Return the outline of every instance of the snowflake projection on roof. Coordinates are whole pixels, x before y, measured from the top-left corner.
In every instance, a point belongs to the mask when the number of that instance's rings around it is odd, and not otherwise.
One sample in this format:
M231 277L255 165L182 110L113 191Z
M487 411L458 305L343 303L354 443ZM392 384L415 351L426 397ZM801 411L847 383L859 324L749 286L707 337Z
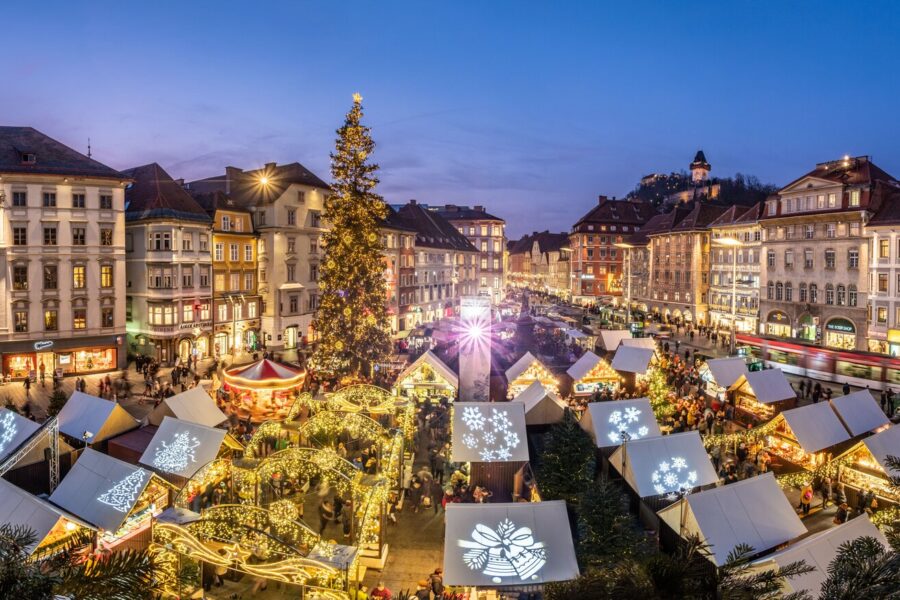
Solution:
M0 417L0 456L6 450L8 445L13 440L19 428L15 422L14 414L10 411L5 411L2 417Z
M649 434L649 428L646 426L638 426L633 429L631 428L639 422L642 411L636 407L631 406L624 409L624 411L618 410L614 410L610 415L608 421L612 427L608 434L609 439L616 444L621 443L623 439L628 441L638 439L645 437Z
M117 511L123 513L129 512L138 496L143 489L147 472L142 469L138 469L117 483L106 492L98 497L97 500L102 503L110 506Z
M494 529L482 524L476 524L471 534L471 540L459 540L457 543L460 548L464 548L463 563L472 570L477 570L490 577L494 583L499 584L506 578L516 578L521 582L538 580L538 573L547 562L547 551L543 543L535 541L532 531L527 527L517 527L510 519L505 519Z
M675 457L667 461L661 462L658 467L651 475L651 480L657 493L661 495L669 493L683 493L697 486L698 478L697 470L690 470L685 459L681 457Z
M513 424L506 409L484 408L478 406L463 407L462 421L468 431L462 434L461 438L462 444L468 448L477 452L481 462L489 462L497 460L509 460L512 456L512 450L520 446L521 440L517 432L512 430Z
M153 466L167 473L180 473L191 463L196 463L195 450L200 444L199 440L187 431L182 431L174 436L171 442L162 441L160 446L156 447Z

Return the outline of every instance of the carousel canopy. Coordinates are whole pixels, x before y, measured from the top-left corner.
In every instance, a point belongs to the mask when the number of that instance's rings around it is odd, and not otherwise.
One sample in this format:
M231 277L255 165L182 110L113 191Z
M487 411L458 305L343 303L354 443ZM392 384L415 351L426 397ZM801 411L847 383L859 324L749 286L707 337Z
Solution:
M545 583L575 579L579 573L565 502L561 501L483 504L469 504L453 503L447 505L444 556L444 582L450 585L459 586L467 585L487 587Z
M50 497L51 502L77 516L98 528L113 532L119 529L149 483L152 475L143 469L88 448L87 447Z
M0 524L4 524L27 527L35 533L36 541L26 549L29 554L46 538L62 519L90 528L92 527L60 509L49 502L35 496L0 478Z
M805 591L813 597L817 597L828 575L828 568L835 557L841 545L861 537L871 537L877 539L886 549L888 546L886 538L876 526L866 516L862 515L835 527L830 528L805 538L780 551L754 562L751 566L754 571L774 570L785 567L793 562L804 561L808 566L815 567L814 571L793 577L785 580L783 592L789 593Z
M229 369L224 372L224 382L231 386L248 389L256 389L279 388L297 385L303 381L305 375L304 371L267 359L263 359L249 365L243 365Z
M835 398L831 401L832 406L837 414L852 436L856 436L876 430L891 423L868 389L846 395Z
M523 356L512 365L505 373L507 382L511 383L527 371L530 366L534 363L540 361L529 352L526 352Z
M166 416L138 462L162 473L174 475L188 479L204 466L216 458L225 438L227 432L223 429L212 428Z
M763 552L806 533L806 528L802 523L772 473L768 473L735 483L689 495L658 513L661 519L682 536L696 535L710 546L710 559L718 566L724 565L730 552L739 544L749 544L757 552ZM686 504L682 513L682 502Z
M495 462L528 461L529 457L526 439L525 405L521 402L503 402L499 403L474 402L470 403L455 403L453 407L452 432L452 462Z
M599 333L599 342L600 346L604 351L609 352L615 351L623 340L632 338L630 331L622 329L624 330L601 330Z
M780 369L768 369L755 372L750 372L745 376L745 380L757 402L767 404L783 401L795 398L796 394L784 374Z
M794 436L803 450L808 453L814 453L851 439L849 434L827 402L820 402L782 412L779 416L784 418Z
M612 368L619 372L645 374L654 355L654 351L649 349L630 346L620 346L616 351L611 364Z
M63 407L58 416L59 429L61 433L77 440L83 440L89 444L100 442L135 428L140 424L117 403L76 391L72 395Z
M718 482L718 477L704 447L699 432L694 431L635 440L617 448L609 459L610 463L642 498L673 493L683 489L690 489ZM623 454L625 461L623 474Z
M448 382L455 388L459 387L458 378L455 372L451 369L432 352L428 350L420 356L401 373L396 380L398 384L402 384L404 380L413 374L424 365L430 366L437 374Z
M652 338L647 337L643 338L627 338L622 340L620 346L629 346L645 348L655 351L657 350L657 342Z
M622 432L626 433L629 440L636 440L649 437L659 437L661 433L649 400L645 398L589 403L580 423L582 428L590 434L599 448L618 446L622 441Z
M545 389L539 381L535 381L513 399L514 402L522 402L525 407L525 415L526 425L542 425L560 422L563 418L567 405L553 392Z
M40 425L24 417L13 411L3 408L0 412L0 462L4 461L11 454L40 429Z
M711 359L706 362L707 367L711 376L716 384L723 388L730 388L739 381L742 376L746 378L749 373L743 358L723 358L721 359Z
M866 447L873 457L887 474L894 476L900 476L900 471L890 469L887 464L887 457L890 456L900 457L900 426L892 426L883 430L876 434L866 438L862 442Z
M173 417L180 420L210 427L214 427L227 420L227 416L220 410L211 396L202 387L198 386L169 398L164 399L162 403L151 412L148 418L150 423L154 425L160 425L166 416Z

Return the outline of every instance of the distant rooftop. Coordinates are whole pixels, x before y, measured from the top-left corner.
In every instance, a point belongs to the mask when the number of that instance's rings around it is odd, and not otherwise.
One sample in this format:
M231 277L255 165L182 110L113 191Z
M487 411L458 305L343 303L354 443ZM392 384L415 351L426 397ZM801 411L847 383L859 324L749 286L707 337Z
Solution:
M0 126L0 173L37 174L82 177L95 177L121 180L126 178L123 174L63 144L31 127Z

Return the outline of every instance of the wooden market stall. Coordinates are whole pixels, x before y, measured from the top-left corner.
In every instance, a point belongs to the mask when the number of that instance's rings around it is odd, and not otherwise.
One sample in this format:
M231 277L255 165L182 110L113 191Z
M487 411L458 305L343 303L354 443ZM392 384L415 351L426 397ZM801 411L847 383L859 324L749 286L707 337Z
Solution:
M828 460L831 455L840 450L840 446L852 438L827 402L819 402L785 411L776 416L767 427L770 431L766 439L766 447L770 454L778 458L780 462L787 463L787 471L800 469L813 470Z
M580 421L580 426L591 435L598 448L609 449L619 446L623 440L627 442L650 437L658 437L662 434L648 398L632 399L589 403Z
M867 389L832 399L830 403L835 412L850 434L854 437L877 431L888 426L890 422L878 403Z
M546 389L558 393L558 382L556 376L539 360L528 351L512 365L505 373L507 381L507 398L513 398L535 381L539 381Z
M708 359L705 364L701 366L699 373L701 378L706 384L706 394L723 402L730 400L730 392L734 391L736 385L741 379L749 374L745 361L741 358Z
M589 396L604 389L614 390L622 381L621 376L610 366L608 362L592 352L587 351L565 372L572 379L572 395L577 396Z
M887 456L900 457L900 426L891 426L871 436L865 438L835 460L839 464L838 479L844 483L849 502L854 506L857 494L864 490L872 490L878 497L880 502L900 504L900 496L888 478L900 476L900 470L892 470L887 463Z
M459 386L459 379L456 373L451 369L432 352L427 350L401 372L394 385L394 389L402 396L423 401L437 400L443 398L455 400Z
M601 329L598 333L597 348L604 353L611 353L615 352L623 341L632 338L631 332L625 329L617 330Z
M512 402L522 402L525 406L525 417L527 426L539 426L555 424L562 421L568 404L563 401L552 391L546 389L539 381L536 381L514 398Z
M611 366L621 377L626 390L630 392L634 391L638 383L647 373L655 359L655 351L647 348L620 345L613 358Z
M169 417L209 427L215 427L220 425L228 419L227 415L218 407L214 399L203 388L198 386L187 390L174 396L164 399L148 416L149 423L153 425L160 425L165 417Z
M779 413L796 407L797 401L796 394L782 371L778 369L769 369L761 371L750 372L740 378L734 386L733 396L735 404L735 415L734 420L744 425L753 426L763 422L769 421Z
M0 478L0 524L25 527L29 528L35 535L35 541L25 548L27 555L38 556L53 554L55 549L62 547L76 534L81 530L94 530L95 528L78 518L42 498L35 496Z
M57 416L60 432L70 440L94 446L122 433L135 429L139 426L139 422L135 419L117 403L76 391L72 395Z
M225 370L223 378L224 384L219 393L225 392L226 398L226 412L259 423L269 420L284 419L292 406L295 395L301 389L306 375L306 371L267 359L263 359L254 363Z

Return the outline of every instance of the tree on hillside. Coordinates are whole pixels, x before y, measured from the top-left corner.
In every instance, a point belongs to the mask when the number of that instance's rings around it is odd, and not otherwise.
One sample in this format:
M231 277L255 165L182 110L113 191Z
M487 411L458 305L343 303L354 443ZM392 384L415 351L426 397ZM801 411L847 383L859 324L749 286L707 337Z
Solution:
M386 322L386 289L379 224L387 216L387 208L380 196L375 193L378 165L369 160L375 146L368 127L361 124L363 113L361 96L355 93L353 104L342 127L338 129L335 150L331 155L332 192L326 200L323 215L331 228L323 237L325 254L319 277L320 303L314 321L320 340L312 358L313 367L334 374L353 373L367 375L370 368L390 352L390 340Z

